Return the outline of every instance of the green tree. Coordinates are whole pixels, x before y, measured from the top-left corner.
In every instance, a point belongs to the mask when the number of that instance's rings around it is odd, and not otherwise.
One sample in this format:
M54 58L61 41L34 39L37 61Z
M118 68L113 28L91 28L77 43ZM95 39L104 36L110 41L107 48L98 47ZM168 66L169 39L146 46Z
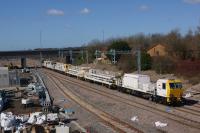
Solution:
M83 56L85 55L79 54L75 57L74 65L75 64L76 65L80 65L85 63L84 57Z
M97 50L101 50L107 48L108 45L107 45L100 41L96 39L94 40L93 40L87 44L89 45L86 46L86 50L88 51L88 59L89 63L92 63L95 59L95 51Z
M148 53L144 52L142 52L141 55L141 69L143 70L147 70L151 69L152 61L151 57Z
M125 73L129 73L137 70L137 67L136 56L130 55L122 55L121 58L120 58L118 63L117 66L121 71L122 69Z
M108 45L108 50L111 51L109 50L122 51L129 51L132 49L128 46L130 45L125 41L121 40L116 40L118 41L113 41L109 47ZM116 55L116 61L120 61L119 60L121 56L122 55ZM108 55L108 56L111 60L112 56L112 55Z

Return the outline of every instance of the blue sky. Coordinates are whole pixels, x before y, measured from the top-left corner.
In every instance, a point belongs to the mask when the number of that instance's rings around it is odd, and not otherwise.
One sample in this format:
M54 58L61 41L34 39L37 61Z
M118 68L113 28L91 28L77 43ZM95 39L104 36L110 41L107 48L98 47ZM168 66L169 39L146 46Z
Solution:
M40 47L40 30L42 34L42 47L67 47L80 46L87 43L92 40L97 39L102 40L104 31L105 39L113 37L117 37L133 35L142 32L146 34L153 33L166 33L175 28L179 28L182 34L186 33L190 29L195 29L200 23L200 0L0 0L0 50L9 50L32 49Z

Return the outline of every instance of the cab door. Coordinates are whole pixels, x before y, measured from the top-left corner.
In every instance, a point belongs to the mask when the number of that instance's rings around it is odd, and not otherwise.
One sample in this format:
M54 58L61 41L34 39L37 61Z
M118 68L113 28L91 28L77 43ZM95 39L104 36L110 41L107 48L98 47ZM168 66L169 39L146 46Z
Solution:
M166 90L167 92L166 82L158 81L157 82L157 95L159 96L166 97Z

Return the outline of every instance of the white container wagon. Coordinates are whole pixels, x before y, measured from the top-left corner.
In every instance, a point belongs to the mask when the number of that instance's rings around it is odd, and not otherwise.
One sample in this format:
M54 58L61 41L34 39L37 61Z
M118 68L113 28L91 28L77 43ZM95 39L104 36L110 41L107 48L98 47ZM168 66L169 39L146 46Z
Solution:
M85 73L84 77L85 79L100 83L107 85L109 85L109 87L113 85L115 85L115 81L116 77L114 72L112 72L96 69L90 69L89 71Z
M122 81L122 87L128 89L129 91L130 89L132 93L137 92L141 92L145 93L154 94L155 86L155 84L152 84L150 80L150 77L148 75L134 74L124 74Z
M54 70L55 68L55 63L54 63L51 61L44 61L43 63L43 67L44 67Z
M84 77L87 81L88 80L99 83L103 85L108 85L109 89L111 87L121 86L121 73L114 72L110 71L108 71L97 69L90 69L89 71L85 73Z
M56 62L55 66L55 70L62 72L66 72L66 64L58 62Z
M68 69L68 71L66 73L70 75L74 76L78 78L83 78L86 72L89 71L90 67L86 67L74 66L70 66Z

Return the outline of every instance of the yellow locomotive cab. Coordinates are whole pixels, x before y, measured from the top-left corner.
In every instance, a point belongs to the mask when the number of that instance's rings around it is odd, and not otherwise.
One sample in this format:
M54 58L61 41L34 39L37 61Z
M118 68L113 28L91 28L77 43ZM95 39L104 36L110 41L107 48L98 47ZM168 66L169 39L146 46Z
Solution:
M182 82L179 80L172 79L168 79L167 84L166 82L167 94L167 101L168 103L173 102L180 102L183 94Z

